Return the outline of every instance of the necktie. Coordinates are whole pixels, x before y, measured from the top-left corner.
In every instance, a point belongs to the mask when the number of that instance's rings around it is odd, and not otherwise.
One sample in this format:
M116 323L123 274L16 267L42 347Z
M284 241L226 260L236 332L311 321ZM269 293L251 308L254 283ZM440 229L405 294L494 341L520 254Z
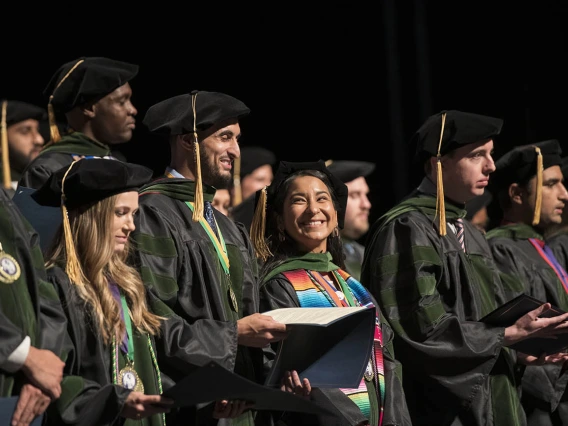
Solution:
M456 228L456 236L461 246L463 251L465 252L464 232L464 228L463 219L461 218L457 218L454 223Z
M216 235L218 236L218 233L215 220L214 218L214 214L212 204L210 201L205 201L204 204L204 215L206 220L215 234Z

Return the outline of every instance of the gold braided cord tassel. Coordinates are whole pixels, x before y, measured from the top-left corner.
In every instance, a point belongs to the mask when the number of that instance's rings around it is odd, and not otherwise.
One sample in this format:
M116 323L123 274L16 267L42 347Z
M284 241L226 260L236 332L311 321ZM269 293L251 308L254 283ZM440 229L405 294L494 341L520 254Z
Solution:
M195 140L194 144L195 150L194 149L196 160L196 177L195 186L194 207L194 211L192 217L192 221L197 222L204 218L203 217L204 206L202 181L201 172L200 152L199 143L195 132Z
M62 179L61 186L62 189L61 200L62 220L64 233L66 256L66 265L65 270L71 281L76 284L83 284L86 280L80 263L78 258L68 215L68 211L65 204L66 196L65 197L64 187L65 181L68 174L77 161L81 161L80 159L72 162Z
M443 137L446 117L446 113L442 113L442 118L441 129L437 157L437 163L436 178L437 190L436 209L436 213L435 218L439 215L439 219L440 227L439 233L441 236L445 236L447 232L446 229L446 220L445 207L444 194L443 179L441 157L441 148Z
M51 142L55 143L59 141L61 138L57 125L54 108L51 102L53 95L51 95L50 100L48 104L48 113L50 133Z
M6 190L11 188L11 175L9 159L9 152L7 132L7 101L2 101L1 122L1 146L3 174L3 186Z
M52 102L54 95L57 90L61 85L71 74L84 60L82 59L77 61L74 65L61 80L57 85L54 90L52 94L50 95L47 110L48 108L48 114L50 131L51 143L57 143L61 138L57 125L55 113Z
M242 202L241 174L241 159L242 158L238 157L234 159L233 165L234 169L233 178L233 185L232 206L236 206Z
M84 275L77 254L75 246L68 216L68 212L66 206L62 203L61 207L63 218L63 224L66 255L66 265L65 270L72 283L80 285L85 282Z
M257 257L258 257L264 261L266 261L272 254L266 242L265 236L266 224L267 187L266 186L261 190L259 199L257 204L255 210L251 224L250 237L256 252Z
M437 190L436 213L437 216L439 212L439 217L440 229L439 234L444 237L447 234L446 225L445 202L444 197L443 176L442 171L442 166L440 157L438 157L437 162Z
M539 147L534 147L537 154L537 159L536 182L536 198L535 203L534 214L533 218L532 225L538 225L540 221L541 210L542 204L542 197L543 175L543 157L541 151Z
M192 219L195 222L199 222L204 216L203 184L202 183L201 171L200 150L196 122L196 100L198 92L192 95L193 124L194 148L195 161L196 167L194 205L194 209Z

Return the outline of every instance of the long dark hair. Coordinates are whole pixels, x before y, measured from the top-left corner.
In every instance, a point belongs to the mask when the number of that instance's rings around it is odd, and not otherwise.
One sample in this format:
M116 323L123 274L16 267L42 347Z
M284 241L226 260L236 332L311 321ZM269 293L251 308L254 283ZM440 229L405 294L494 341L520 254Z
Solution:
M305 254L297 250L297 244L284 229L281 229L278 224L283 217L284 202L289 192L291 185L296 178L306 176L310 176L320 179L327 187L331 195L333 204L336 211L339 209L339 201L332 184L327 175L317 170L301 170L288 176L279 186L271 198L268 203L266 214L266 227L265 232L266 242L272 254L261 267L260 276L262 282L264 277L271 271L290 257ZM338 266L343 269L345 267L342 241L338 233L332 232L327 238L327 250L332 256L332 261Z

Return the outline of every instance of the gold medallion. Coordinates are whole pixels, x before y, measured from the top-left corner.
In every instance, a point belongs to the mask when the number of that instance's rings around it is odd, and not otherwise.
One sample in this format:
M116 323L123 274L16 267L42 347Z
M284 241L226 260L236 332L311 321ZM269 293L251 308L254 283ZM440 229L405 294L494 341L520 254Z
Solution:
M20 277L21 271L20 267L15 258L2 251L1 246L0 247L0 281L5 283L10 284L17 280Z
M119 371L117 380L119 385L120 385L127 389L139 392L144 393L144 387L142 382L139 376L130 363L123 368Z
M238 312L238 305L236 296L232 288L232 287L229 286L229 291L230 297L232 304L232 306L235 312Z
M370 359L367 365L364 375L365 380L370 381L374 378L374 373L372 364L372 360Z

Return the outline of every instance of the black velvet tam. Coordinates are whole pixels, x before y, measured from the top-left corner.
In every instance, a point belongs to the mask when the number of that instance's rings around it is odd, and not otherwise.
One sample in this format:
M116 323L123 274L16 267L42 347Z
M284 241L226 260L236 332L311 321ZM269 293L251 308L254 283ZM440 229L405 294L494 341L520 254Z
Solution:
M443 113L446 113L444 132L441 145L440 154L444 155L462 146L486 140L492 139L500 133L502 128L503 123L502 119L466 112L454 110L442 111L429 117L418 130L414 135L411 141L412 146L416 146L416 160L423 161L432 156L437 156L440 142L440 137Z
M51 103L56 111L65 113L90 101L95 101L111 93L119 87L127 83L137 75L140 66L103 57L82 57L64 64L54 73L43 94L48 98L53 95Z
M66 207L70 209L92 204L106 198L123 192L136 191L152 179L152 170L137 164L128 163L113 159L92 158L90 159L81 159L54 172L46 182L30 196L39 204L46 206L60 206L62 201L62 185L63 177L67 174L63 183L64 199Z
M150 107L147 111L142 123L153 133L168 135L178 135L192 133L194 129L194 111L195 113L196 129L201 131L226 120L234 118L239 119L249 114L250 110L243 102L229 95L217 92L195 91L188 94L179 95L162 101ZM193 106L193 99L195 95L195 112Z

